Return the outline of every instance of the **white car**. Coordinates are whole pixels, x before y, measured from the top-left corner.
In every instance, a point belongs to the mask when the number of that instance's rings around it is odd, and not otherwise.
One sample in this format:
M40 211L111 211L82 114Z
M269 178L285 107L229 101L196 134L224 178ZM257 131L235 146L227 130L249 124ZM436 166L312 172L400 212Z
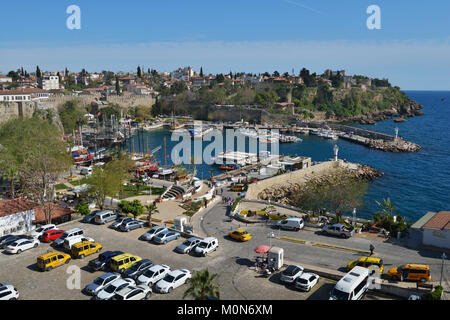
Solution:
M169 293L174 289L186 283L186 281L192 277L192 276L189 270L185 269L179 269L170 272L161 280L156 283L155 287L156 291L160 292L161 293Z
M135 283L133 279L128 278L122 279L123 278L118 278L101 290L98 293L95 297L96 300L108 300L112 299L115 294L122 289L128 286L133 285L134 287Z
M39 238L45 231L53 230L54 229L58 229L55 224L49 224L42 226L36 229L31 233L31 237L35 238Z
M19 239L15 241L7 246L5 251L12 254L18 254L24 251L29 249L38 247L38 246L40 242L38 239L34 238L35 239Z
M311 273L302 273L302 275L296 279L295 284L295 288L306 291L309 291L318 283L319 277L317 274Z
M12 285L8 283L0 283L0 300L17 300L19 297L19 293L16 288Z
M163 278L171 271L169 266L164 264L162 265L155 265L150 268L143 273L143 274L138 277L136 281L138 285L144 284L151 288L153 285Z
M421 296L415 295L410 295L408 299L409 300L422 300Z
M141 300L146 299L146 300L150 299L152 292L152 291L149 287L145 286L131 286L131 285L122 289L115 294L113 298L115 300Z
M288 283L294 283L295 280L302 275L304 268L300 266L296 265L289 265L281 274L281 278L279 279L283 282Z
M144 240L151 241L155 235L156 235L164 231L168 231L168 229L164 227L160 226L155 226L153 227L141 236L141 239Z

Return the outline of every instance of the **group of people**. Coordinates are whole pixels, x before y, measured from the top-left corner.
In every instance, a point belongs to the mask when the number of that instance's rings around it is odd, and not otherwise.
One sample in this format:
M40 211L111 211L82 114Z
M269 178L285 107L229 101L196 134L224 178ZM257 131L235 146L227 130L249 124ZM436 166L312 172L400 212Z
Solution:
M231 197L222 196L222 203L226 203L229 206L231 206L233 202Z

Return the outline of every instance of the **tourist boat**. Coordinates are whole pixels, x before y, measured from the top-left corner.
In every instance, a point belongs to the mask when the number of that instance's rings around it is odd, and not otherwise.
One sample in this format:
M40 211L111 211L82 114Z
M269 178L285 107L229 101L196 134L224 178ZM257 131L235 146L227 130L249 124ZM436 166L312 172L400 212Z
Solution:
M237 131L242 135L247 136L247 137L256 139L258 138L258 134L255 130L247 128L242 128Z
M227 171L235 170L240 168L240 166L236 164L225 164L218 167L222 170Z
M302 139L295 136L280 135L279 142L282 143L292 143L304 141Z
M208 126L204 126L200 128L195 127L193 131L192 132L193 137L196 138L200 138L212 131L215 129L213 128Z

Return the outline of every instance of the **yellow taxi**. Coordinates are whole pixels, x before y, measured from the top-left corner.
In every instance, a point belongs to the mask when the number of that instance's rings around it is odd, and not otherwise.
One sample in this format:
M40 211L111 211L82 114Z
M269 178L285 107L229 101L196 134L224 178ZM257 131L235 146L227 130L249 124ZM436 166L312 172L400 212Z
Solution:
M69 263L71 259L71 256L67 254L60 252L49 252L38 257L37 260L37 267L42 271L48 271L65 264Z
M387 277L393 280L397 280L402 281L406 280L415 281L421 281L423 282L431 280L430 269L429 265L419 264L406 264L401 266L388 269Z
M250 240L252 238L251 234L247 232L248 231L242 229L238 229L238 230L231 232L229 234L230 237L237 240L244 241L242 242Z
M235 183L231 185L230 188L231 191L246 191L247 189L247 185L243 183Z
M83 241L73 245L71 249L71 254L73 258L83 258L86 256L99 252L102 248L100 244L89 241Z
M349 271L355 267L356 266L360 266L366 268L370 268L368 267L374 266L378 267L380 274L382 274L384 266L383 261L381 258L375 257L362 257L357 260L351 261L347 264L347 271Z
M139 261L143 259L142 258L138 256L126 253L112 257L110 263L110 267L113 271L122 273L123 272L129 268L134 264Z

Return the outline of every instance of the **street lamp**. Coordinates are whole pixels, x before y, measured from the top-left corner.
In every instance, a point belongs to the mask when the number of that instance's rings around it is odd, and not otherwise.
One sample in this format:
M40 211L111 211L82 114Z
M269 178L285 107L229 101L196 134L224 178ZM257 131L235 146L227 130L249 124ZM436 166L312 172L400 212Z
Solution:
M271 239L275 237L274 233L272 232L268 234L269 240L269 246L272 247L272 244Z
M441 273L440 282L440 286L442 286L442 280L443 274L444 264L445 260L447 257L445 253L442 253L442 257L441 255L442 260Z
M337 161L338 160L338 156L339 148L335 143L334 148L334 161Z
M356 208L354 208L352 214L353 212L353 225L355 225L356 219Z

